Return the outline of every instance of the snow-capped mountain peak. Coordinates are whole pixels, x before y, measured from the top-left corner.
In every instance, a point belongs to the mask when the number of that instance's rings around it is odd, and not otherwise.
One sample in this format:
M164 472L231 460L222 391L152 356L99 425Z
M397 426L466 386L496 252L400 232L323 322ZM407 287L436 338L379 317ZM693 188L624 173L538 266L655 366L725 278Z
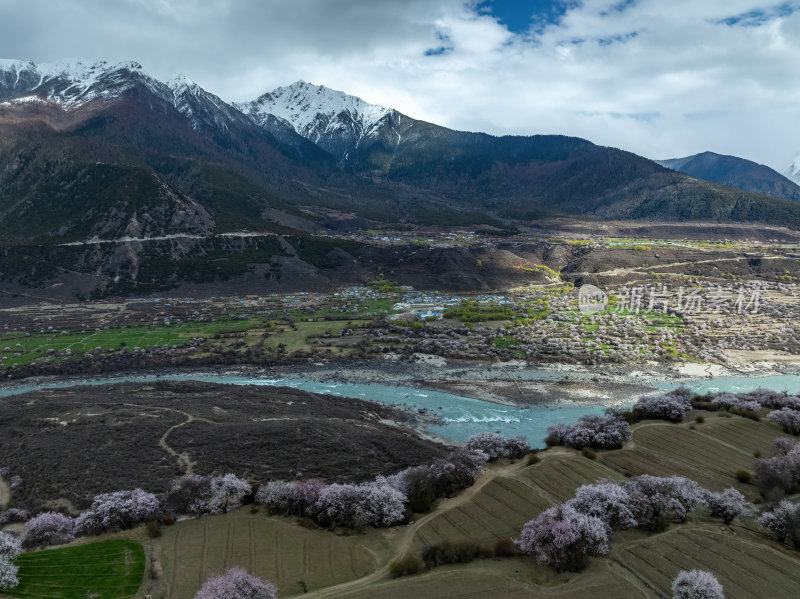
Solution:
M249 103L238 105L239 109L263 126L271 116L288 123L296 132L344 160L352 149L357 148L366 139L379 137L382 129L392 118L401 116L392 109L369 103L357 97L319 85L298 81L288 86L279 87Z
M185 75L179 74L166 82L166 84L174 93L186 89L194 90L200 87L195 81Z
M391 110L382 106L370 104L359 98L319 85L310 84L303 81L297 81L291 85L278 88L260 97L256 102L269 112L290 122L298 133L304 134L313 125L317 115L322 114L330 117L334 117L345 111L356 117L360 116L366 128L373 126Z
M147 74L139 63L134 61L111 64L106 62L64 61L48 64L39 64L17 60L0 60L0 104L16 105L42 103L54 104L69 112L95 100L114 100L135 89L143 89L162 101L170 104L188 119L193 129L198 130L212 128L223 131L228 129L231 121L247 122L247 117L216 96L206 91L190 78L180 75L164 83Z
M786 168L782 174L796 183L800 186L800 151L794 158L791 164Z
M0 99L30 97L47 100L67 109L75 108L98 98L111 99L118 96L135 85L143 83L151 87L155 87L156 81L143 72L141 64L134 62L127 62L112 64L102 61L93 63L79 60L37 64L18 60L0 60Z

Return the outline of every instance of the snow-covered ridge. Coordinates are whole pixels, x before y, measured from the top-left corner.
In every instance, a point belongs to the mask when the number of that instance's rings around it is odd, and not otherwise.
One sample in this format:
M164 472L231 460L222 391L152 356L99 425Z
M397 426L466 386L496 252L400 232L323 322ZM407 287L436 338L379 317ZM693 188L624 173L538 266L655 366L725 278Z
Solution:
M143 71L141 65L135 62L127 62L112 64L105 62L64 61L39 64L17 60L0 60L0 92L3 96L13 98L34 97L56 103L65 109L72 109L99 98L111 99L138 84L144 84L156 91L159 86L158 82Z
M137 87L145 88L157 97L171 104L189 120L193 128L200 129L210 123L227 130L229 121L246 117L214 95L201 88L198 84L187 77L180 75L164 83L146 73L140 64L132 61L113 64L106 62L64 61L40 64L17 60L0 59L0 105L20 104L34 102L51 102L66 110L72 110L94 100L112 100Z
M794 158L791 164L786 168L782 174L794 182L800 185L800 152Z
M68 61L38 64L29 61L0 59L0 107L38 102L52 103L65 110L73 110L93 101L111 101L136 88L144 88L160 99L172 105L198 130L210 127L219 130L228 130L234 122L251 122L271 132L277 127L291 129L344 161L368 139L372 142L388 135L391 144L399 146L402 137L395 128L404 117L392 109L369 103L357 97L321 86L299 81L291 85L275 89L246 104L229 104L205 90L190 78L180 75L163 82L147 74L138 62L110 63L106 62Z
M393 109L369 103L357 97L335 90L301 81L291 85L278 88L261 96L252 102L236 106L258 123L264 125L272 115L292 127L294 131L335 154L342 151L342 158L346 159L346 147L357 147L366 138L379 135L381 126L389 115L398 115Z
M385 116L390 113L391 109L368 103L357 97L321 86L310 84L303 81L299 81L289 86L280 87L263 95L246 107L250 113L268 113L287 121L300 134L306 136L317 124L318 115L322 115L331 120L342 113L348 113L352 117L360 121L364 129L370 130Z

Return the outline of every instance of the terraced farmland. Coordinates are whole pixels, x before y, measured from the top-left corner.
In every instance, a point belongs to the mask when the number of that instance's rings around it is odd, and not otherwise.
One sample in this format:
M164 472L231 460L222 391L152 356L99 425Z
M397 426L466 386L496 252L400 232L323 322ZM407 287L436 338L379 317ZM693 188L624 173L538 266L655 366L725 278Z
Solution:
M665 533L634 542L626 543L612 553L612 559L632 571L652 590L663 591L670 587L672 579L680 570L699 569L714 572L724 589L726 598L730 599L759 597L782 598L797 597L798 584L798 554L768 542L763 538L737 530L735 534L726 530L686 526L675 528Z
M652 474L661 476L682 475L692 479L709 489L717 491L730 486L735 486L745 492L753 487L739 483L735 478L736 470L752 470L755 460L754 451L768 456L772 439L781 435L780 428L769 422L757 422L740 417L724 418L712 413L704 424L678 425L660 422L645 422L635 428L633 446L600 454L602 462L626 475Z
M430 519L419 525L415 539L415 548L445 540L469 540L479 544L495 542L498 538L515 536L524 523L530 519L530 514L542 511L553 504L550 500L523 482L514 478L498 477L487 484L468 501Z
M602 599L636 597L655 598L669 596L671 581L680 569L702 568L715 572L729 598L761 597L794 598L800 579L800 553L778 542L758 528L751 518L725 527L703 508L692 513L686 524L672 523L666 531L655 535L639 529L617 532L610 556L592 559L583 573L557 573L526 557L480 559L467 564L441 567L413 576L393 580L389 575L389 562L403 555L419 553L425 545L446 541L468 540L478 544L494 543L498 538L517 536L523 524L550 506L570 498L578 486L604 478L622 479L628 474L686 475L715 490L735 484L753 499L757 494L756 487L737 482L732 475L738 469L753 469L755 450L767 455L772 439L782 434L775 424L710 414L702 425L691 418L679 425L647 420L634 426L634 441L621 450L601 451L594 461L573 450L556 447L540 454L541 462L529 466L525 460L490 464L472 487L438 503L431 513L417 516L412 524L387 530L369 530L350 536L302 527L295 521L242 509L227 515L182 522L164 529L164 536L155 541L153 553L163 565L163 577L154 582L154 597L190 599L207 576L236 564L279 585L281 596L359 599L478 597L500 596L510 599L529 597ZM20 587L23 597L74 597L70 595L50 595ZM23 560L33 560L44 553L24 555Z
M702 433L711 436L719 442L725 443L753 456L757 451L763 456L768 456L773 439L777 436L783 435L778 426L764 419L759 423L746 418L730 418L708 417L703 425L696 428Z
M550 497L553 503L565 501L571 497L577 487L601 478L621 478L620 474L602 463L585 458L579 452L559 448L551 450L542 463L522 470L521 476L531 485L545 493Z
M208 576L234 565L238 565L277 584L283 595L301 592L301 580L311 590L344 582L364 576L378 567L377 554L383 546L380 536L375 534L346 537L319 530L311 530L297 526L294 521L241 511L222 517L214 517L182 522L166 529L161 541L165 585L169 598L190 599Z
M572 599L576 597L591 597L621 599L642 598L642 592L630 581L608 563L598 564L590 568L589 575L557 574L539 567L526 558L487 560L464 567L450 567L438 568L410 579L406 578L387 581L358 590L341 594L323 595L351 599L395 599L407 597L418 599L449 599L455 597L473 599L501 597L505 599L528 599L534 597L557 599Z

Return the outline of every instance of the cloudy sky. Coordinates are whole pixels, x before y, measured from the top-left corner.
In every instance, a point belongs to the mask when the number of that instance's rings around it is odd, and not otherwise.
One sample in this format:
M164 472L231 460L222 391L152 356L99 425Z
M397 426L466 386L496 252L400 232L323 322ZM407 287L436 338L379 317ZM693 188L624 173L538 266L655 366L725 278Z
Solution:
M408 115L456 128L503 134L563 133L657 158L682 156L706 150L746 157L782 171L800 149L800 0L785 2L746 0L495 0L466 2L462 0L0 0L0 57L52 62L62 59L137 61L159 79L183 73L226 100L245 100L300 79L356 94L368 101L397 108Z

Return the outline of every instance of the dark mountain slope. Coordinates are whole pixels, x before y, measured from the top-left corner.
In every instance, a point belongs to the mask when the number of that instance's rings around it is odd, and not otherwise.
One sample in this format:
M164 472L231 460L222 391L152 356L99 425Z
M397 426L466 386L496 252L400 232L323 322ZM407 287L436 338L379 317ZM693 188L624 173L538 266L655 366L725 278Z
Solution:
M650 160L617 149L597 146L583 139L552 135L497 137L481 133L456 131L409 117L398 112L325 87L301 82L275 90L239 107L267 131L282 124L315 143L338 161L343 171L386 192L392 199L359 206L360 197L334 196L318 200L326 206L358 212L368 209L372 218L419 220L425 222L475 222L493 219L531 219L555 215L604 216L645 219L710 218L717 220L743 220L757 215L768 222L800 224L800 213L795 208L769 202L766 198L709 184L663 168ZM755 187L754 191L761 192L775 189Z
M711 152L705 152L682 158L655 161L663 166L696 177L746 191L764 194L781 199L795 201L800 201L800 186L771 168L748 160L733 156L721 155Z

